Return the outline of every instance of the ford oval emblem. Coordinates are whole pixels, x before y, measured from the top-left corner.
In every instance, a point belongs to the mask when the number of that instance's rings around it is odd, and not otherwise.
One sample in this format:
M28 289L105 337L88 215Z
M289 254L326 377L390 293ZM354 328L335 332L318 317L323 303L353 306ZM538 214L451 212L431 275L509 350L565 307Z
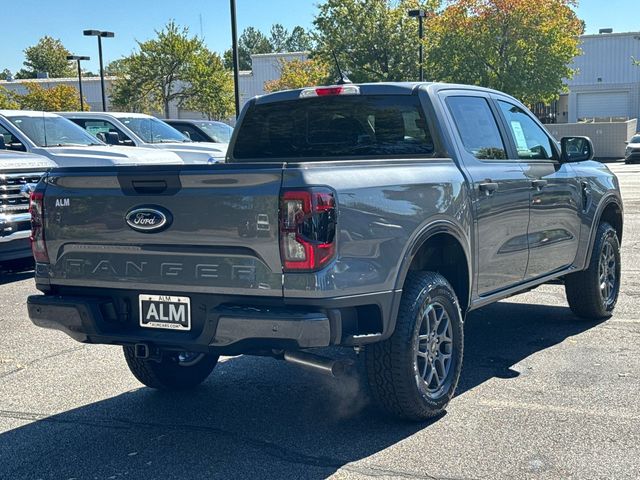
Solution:
M134 230L146 233L154 233L163 230L169 226L171 218L167 212L155 207L138 207L129 211L125 217L126 223Z

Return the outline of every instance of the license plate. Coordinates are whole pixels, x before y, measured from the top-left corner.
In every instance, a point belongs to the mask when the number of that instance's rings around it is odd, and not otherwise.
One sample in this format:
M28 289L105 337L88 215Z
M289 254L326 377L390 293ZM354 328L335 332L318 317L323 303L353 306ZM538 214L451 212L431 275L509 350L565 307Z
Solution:
M157 295L139 294L139 306L140 326L147 328L165 329L187 331L191 329L191 321L190 298L177 296Z

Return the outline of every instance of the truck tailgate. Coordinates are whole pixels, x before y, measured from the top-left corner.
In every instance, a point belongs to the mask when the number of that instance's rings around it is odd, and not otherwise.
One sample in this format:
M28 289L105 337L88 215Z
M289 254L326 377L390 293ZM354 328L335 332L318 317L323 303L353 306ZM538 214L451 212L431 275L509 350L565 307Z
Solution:
M65 285L133 289L143 291L188 292L274 296L282 297L282 273L278 237L279 194L282 180L282 164L221 164L210 166L118 167L54 170L47 179L44 201L45 239L50 262L49 276L51 285ZM165 225L159 226L163 216L167 219Z

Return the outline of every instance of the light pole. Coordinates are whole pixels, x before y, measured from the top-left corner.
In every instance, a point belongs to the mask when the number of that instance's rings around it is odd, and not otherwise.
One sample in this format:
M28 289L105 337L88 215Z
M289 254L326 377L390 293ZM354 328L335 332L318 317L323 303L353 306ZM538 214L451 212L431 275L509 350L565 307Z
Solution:
M233 65L234 87L236 118L238 118L240 111L239 75L239 63L238 54L237 33L236 10L235 0L230 0L231 23L232 31L232 57Z
M419 25L419 79L422 83L424 81L423 60L423 19L428 15L424 9L413 9L408 11L408 15L411 17L418 17Z
M80 110L84 112L84 104L82 86L82 80L81 67L80 62L84 60L90 60L90 57L86 56L67 55L66 59L70 61L77 61L78 78L79 86L80 106Z
M104 77L103 62L102 49L102 45L101 38L114 38L114 32L95 30L84 30L83 33L86 36L96 36L98 40L99 63L100 69L101 87L103 111L107 112L106 103L105 88Z

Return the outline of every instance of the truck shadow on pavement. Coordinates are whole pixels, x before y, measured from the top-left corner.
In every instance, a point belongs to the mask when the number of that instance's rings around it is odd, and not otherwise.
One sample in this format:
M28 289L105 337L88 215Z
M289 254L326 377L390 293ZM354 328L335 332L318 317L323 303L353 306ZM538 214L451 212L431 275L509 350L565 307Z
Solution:
M342 468L355 475L390 476L428 476L437 465L425 463L418 472L412 472L399 461L390 466L374 459L374 465L350 464L380 452L415 434L425 436L420 445L428 447L431 429L447 425L447 417L419 424L395 421L377 413L363 398L357 378L338 380L312 374L277 360L244 356L222 362L203 386L192 393L164 393L142 388L52 416L14 411L0 411L0 416L16 424L31 422L0 435L0 478L136 478L140 479L281 478L325 478ZM466 325L465 365L458 391L458 397L494 377L517 379L518 373L510 367L529 356L594 327L598 323L581 321L572 315L568 308L501 302L471 314ZM86 378L81 388L92 388Z
M3 285L24 280L33 277L34 273L33 270L34 266L33 261L29 259L30 260L25 260L6 262L0 262L0 286Z

